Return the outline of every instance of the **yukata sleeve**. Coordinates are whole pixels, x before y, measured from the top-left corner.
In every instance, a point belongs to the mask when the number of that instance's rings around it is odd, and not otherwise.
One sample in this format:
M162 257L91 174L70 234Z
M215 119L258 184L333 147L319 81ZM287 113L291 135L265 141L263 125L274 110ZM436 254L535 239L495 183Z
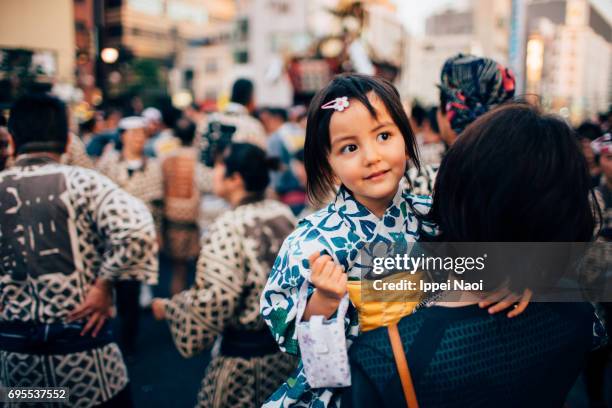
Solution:
M290 354L299 355L299 347L296 329L296 322L298 307L299 291L309 273L308 256L316 251L320 252L326 247L318 241L307 239L311 235L317 231L299 228L286 239L281 248L261 297L260 310L263 318L269 327L281 350ZM310 284L308 294L310 295L315 288Z
M239 306L245 282L245 257L240 236L231 226L229 213L216 221L203 243L197 264L195 283L192 287L164 301L166 317L173 339L178 350L183 357L191 357L211 346L218 335L222 334L227 324L235 315Z
M135 198L117 186L107 178L91 171L92 182L86 191L89 195L89 201L90 211L97 229L103 240L105 249L99 275L104 278L112 280L139 280L149 284L156 284L158 279L158 248L153 219L150 212L141 200Z

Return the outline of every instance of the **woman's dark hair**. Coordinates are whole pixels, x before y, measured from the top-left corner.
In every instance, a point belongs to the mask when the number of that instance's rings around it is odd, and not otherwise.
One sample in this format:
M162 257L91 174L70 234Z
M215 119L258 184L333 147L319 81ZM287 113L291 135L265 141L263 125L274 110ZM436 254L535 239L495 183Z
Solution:
M263 199L263 194L270 181L269 171L273 170L277 170L279 163L277 159L271 159L266 156L266 152L257 146L246 143L232 143L216 158L226 166L226 176L230 176L235 173L239 174L243 180L246 191L253 193Z
M32 152L43 152L64 153L68 138L68 119L65 104L56 97L42 93L24 95L12 105L8 126L9 131L13 138L16 154Z
M449 242L585 242L593 239L597 212L586 163L573 131L563 120L552 115L544 115L535 107L520 103L513 103L488 112L468 126L443 159L435 184L430 219L439 226L442 232L441 240Z
M437 116L438 107L432 107L427 110L427 120L429 123L431 128L434 133L439 134L440 132Z
M174 134L181 142L182 146L188 146L192 144L195 137L196 131L196 127L195 123L187 118L183 117L176 122L174 130Z
M589 141L593 141L603 135L603 131L601 129L598 125L590 121L586 121L576 128L576 134L579 139L588 139Z
M403 136L405 142L407 155L411 158L416 167L420 168L415 138L405 111L402 105L398 91L390 82L384 79L366 75L356 74L343 74L336 77L323 89L316 94L310 104L308 114L304 151L305 167L308 181L306 189L309 199L313 202L321 203L334 188L334 175L328 160L330 149L330 138L329 127L331 118L335 110L331 109L320 109L323 105L339 97L346 97L357 100L365 106L373 117L377 118L377 113L367 97L370 92L374 93L383 103L391 117Z

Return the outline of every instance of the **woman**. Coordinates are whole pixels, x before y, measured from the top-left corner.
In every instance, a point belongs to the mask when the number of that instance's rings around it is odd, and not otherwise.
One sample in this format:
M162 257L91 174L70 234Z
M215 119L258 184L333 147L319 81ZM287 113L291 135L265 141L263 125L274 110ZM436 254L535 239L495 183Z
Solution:
M260 407L268 396L286 379L295 367L294 357L281 353L275 341L259 314L259 300L273 263L283 241L295 226L295 220L290 209L282 203L264 198L265 190L269 183L269 172L274 167L261 148L248 144L232 144L217 157L213 171L213 192L228 201L232 209L217 218L204 238L197 265L195 286L168 299L155 299L152 308L155 318L167 320L177 348L183 356L189 357L213 345L217 338L221 338L219 354L215 354L208 367L198 397L198 407Z
M444 158L436 182L430 219L439 225L442 232L436 242L587 242L592 240L595 223L594 209L590 200L590 181L586 164L570 128L562 120L540 113L529 105L513 104L492 111L468 126ZM422 407L563 406L566 396L584 365L586 356L597 339L594 333L602 328L589 303L533 303L519 316L509 320L503 315L492 315L479 307L480 296L475 292L460 292L459 301L449 301L443 296L432 304L401 320L398 327L418 402ZM386 327L363 333L350 350L353 386L342 401L351 406L406 406L404 396ZM526 281L523 271L514 269L507 277ZM554 282L560 277L548 274L541 277Z

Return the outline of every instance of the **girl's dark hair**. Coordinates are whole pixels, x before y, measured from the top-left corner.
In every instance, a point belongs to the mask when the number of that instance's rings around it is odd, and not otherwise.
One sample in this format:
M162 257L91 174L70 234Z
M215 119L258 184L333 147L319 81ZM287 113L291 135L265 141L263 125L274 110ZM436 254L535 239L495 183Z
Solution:
M389 114L400 131L405 141L407 155L411 158L417 169L420 167L415 138L405 111L402 105L398 91L389 81L376 77L358 74L343 74L336 77L324 88L315 95L309 106L304 151L305 167L308 181L306 188L309 199L313 202L321 203L334 188L334 176L328 160L330 149L330 139L329 128L331 117L335 110L331 109L321 109L321 106L338 97L346 97L357 100L365 106L373 117L377 118L377 113L368 99L368 93L372 92L381 99Z
M253 193L263 198L263 194L270 181L269 171L273 170L277 170L279 163L277 159L268 158L265 151L254 145L246 143L232 143L224 149L222 153L216 158L226 166L226 176L230 176L237 172L242 178L244 182L246 191Z
M498 108L482 116L468 126L443 159L434 187L433 204L430 217L442 230L441 240L449 242L584 242L592 240L598 215L586 163L573 131L563 120L555 116L542 114L537 108L523 103L512 103Z

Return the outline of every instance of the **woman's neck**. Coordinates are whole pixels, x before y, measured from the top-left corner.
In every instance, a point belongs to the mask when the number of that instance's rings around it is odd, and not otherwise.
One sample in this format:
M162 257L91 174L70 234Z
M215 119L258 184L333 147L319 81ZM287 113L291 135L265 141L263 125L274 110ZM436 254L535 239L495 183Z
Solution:
M237 207L241 204L249 197L249 193L247 191L243 190L233 190L227 198L227 200L232 208L236 208Z
M123 156L125 160L129 161L134 160L141 160L143 157L143 155L138 153L135 153L131 151L127 150L123 150L122 153Z

